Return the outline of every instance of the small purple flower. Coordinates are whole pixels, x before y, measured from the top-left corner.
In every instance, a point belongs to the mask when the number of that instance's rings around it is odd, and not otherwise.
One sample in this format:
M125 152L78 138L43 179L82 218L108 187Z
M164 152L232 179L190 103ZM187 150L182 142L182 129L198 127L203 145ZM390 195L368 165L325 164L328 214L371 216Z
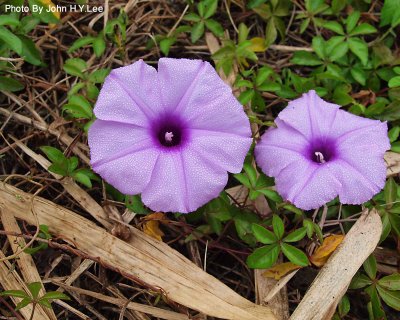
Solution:
M106 181L125 194L132 195L141 193L143 202L154 211L191 212L219 195L227 182L228 176L227 171L237 173L241 171L245 156L252 142L249 121L240 104L233 95L230 87L223 82L209 63L197 60L161 58L158 64L158 71L141 60L131 65L113 70L106 79L94 109L97 119L89 129L89 143L93 170L102 176Z
M370 199L384 187L386 175L386 168L383 156L390 146L387 134L387 124L379 121L358 117L340 109L338 105L325 102L313 90L293 101L281 112L275 120L277 127L269 129L263 136L255 151L257 163L267 175L275 177L277 191L285 198L301 209L307 210L317 208L338 196L343 204L360 204Z

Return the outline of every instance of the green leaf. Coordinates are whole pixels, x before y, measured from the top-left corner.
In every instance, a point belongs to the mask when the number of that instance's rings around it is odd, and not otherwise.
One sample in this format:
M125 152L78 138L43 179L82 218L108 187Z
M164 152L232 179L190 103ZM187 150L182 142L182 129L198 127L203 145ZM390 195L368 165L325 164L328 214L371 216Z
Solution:
M104 52L106 48L106 43L102 35L99 35L94 39L93 44L93 50L96 56L97 57L101 57L101 56Z
M393 142L391 145L391 151L398 153L400 153L400 141L395 141L397 142Z
M379 295L386 304L392 308L398 311L400 311L400 292L398 291L394 291L388 290L378 285L376 288L379 294Z
M362 40L358 38L349 38L348 40L349 48L361 61L363 65L366 65L368 61L368 47L366 43Z
M367 306L369 312L370 318L371 319L386 319L385 314L382 307L381 302L380 300L375 286L371 285L371 286L365 289L365 291L370 297L370 301Z
M377 32L377 29L371 25L367 23L362 23L353 30L350 34L352 36L358 35L362 35L369 34Z
M25 61L29 62L29 63L37 66L42 65L42 62L40 53L35 44L31 39L27 37L22 35L18 35L19 39L21 40L22 46L22 50L21 57L23 57Z
M22 43L20 39L10 31L6 28L4 26L0 26L0 40L1 40L11 49L20 55L22 54Z
M41 289L42 289L42 285L41 282L31 282L33 283L29 283L27 286L33 298L33 299L37 299L38 296Z
M25 298L19 302L16 306L15 311L17 311L25 307L29 304L33 302L32 301L30 297L26 298Z
M331 61L336 61L344 56L345 56L348 51L349 48L348 43L344 42L342 42L338 44L331 50L330 50L328 55Z
M255 237L258 241L264 244L272 244L277 242L278 240L275 234L272 232L263 227L263 226L253 223L252 226L252 230Z
M400 86L400 76L396 76L392 78L391 78L388 83L389 88L398 87Z
M390 275L389 275L379 279L378 284L382 287L389 290L400 290L400 275L399 273L395 273Z
M197 23L192 27L191 34L191 39L192 43L194 43L196 42L203 36L204 32L204 22L202 21Z
M300 266L308 266L309 264L308 258L307 258L306 254L302 251L293 246L286 243L281 243L281 249L285 256L293 263Z
M203 19L207 19L210 17L214 15L217 9L218 4L218 0L208 0L207 2L206 0L206 5L203 17L205 18Z
M240 174L234 174L235 179L236 179L242 184L248 188L251 188L251 184L249 179L248 176L242 173L238 173Z
M43 306L48 308L52 308L51 305L50 301L46 299L40 299L38 302L39 304Z
M73 176L74 180L81 183L87 187L90 188L92 187L92 184L90 178L83 172L78 170L72 173L72 178Z
M17 80L8 77L0 76L0 91L5 90L3 91L8 91L12 92L19 91L23 89L24 89L24 85Z
M335 21L327 21L322 24L322 26L323 28L328 29L335 32L336 33L340 35L344 35L344 31L342 25Z
M248 103L253 97L255 93L256 92L252 89L249 89L242 92L241 93L238 98L238 99L242 105L244 105Z
M103 83L105 79L109 74L110 72L110 68L104 68L106 69L101 69L97 70L90 74L88 80L94 83Z
M67 162L68 162L68 173L72 173L77 167L79 162L77 157L75 156L73 156L69 158Z
M324 59L325 57L325 52L324 47L325 49L325 43L324 39L320 36L315 36L317 37L313 37L312 42L312 47L317 55L320 59Z
M391 176L387 181L385 185L384 192L385 197L386 207L390 209L393 205L393 204L396 200L397 196L397 192L398 188L396 183L394 179Z
M347 295L344 295L341 300L338 306L338 309L340 317L342 318L347 315L350 310L350 303L349 299Z
M377 265L375 257L374 257L372 253L363 264L364 269L367 274L372 280L376 278L377 269Z
M255 81L255 83L257 87L263 84L273 72L273 71L271 68L267 67L263 67L258 70L257 75Z
M205 21L205 23L206 27L215 35L219 37L222 37L224 34L224 30L222 26L216 21L212 19L209 19Z
M21 290L8 290L0 292L0 296L5 296L21 298L30 298L28 294L25 291Z
M284 242L295 242L299 241L304 238L307 232L307 228L306 227L302 227L292 232L283 239Z
M347 33L351 33L357 24L360 18L360 14L361 15L359 11L354 11L347 17L346 22L346 27Z
M390 24L393 27L397 26L400 22L400 2L397 0L385 0L381 12L380 23L380 27L385 26Z
M277 30L274 21L274 19L269 19L266 28L265 35L265 43L266 47L267 47L274 43L277 37Z
M274 214L272 220L272 222L273 230L278 239L281 239L284 233L284 224L282 220L278 215Z
M190 14L185 15L183 19L187 21L195 22L199 22L201 19L197 14L193 13L188 13Z
M257 191L263 194L263 195L269 199L278 203L281 203L283 201L281 197L276 191L265 188L261 189L257 189Z
M65 72L69 74L70 75L76 76L81 78L85 78L84 77L83 69L84 71L87 67L87 65L85 61L79 58L71 58L67 60L66 61L63 68Z
M372 283L371 279L366 276L366 275L361 273L357 273L353 278L350 284L349 288L352 289L360 289L372 284Z
M172 38L166 38L160 41L159 45L160 47L161 52L166 56L169 54L170 47L176 42L176 38L174 37L170 37Z
M45 299L50 299L54 300L55 299L70 300L70 298L65 294L60 292L54 291L50 291L52 292L48 292L41 297L40 300Z
M323 64L323 63L318 57L311 53L306 51L295 51L292 58L290 62L298 65L311 66L315 66Z
M356 81L362 85L364 85L366 84L367 76L365 72L362 68L358 67L354 67L350 69L351 74Z
M29 6L33 16L37 18L46 23L51 23L56 24L60 21L59 20L55 13L48 10L51 4L54 8L54 4L48 1L42 0L28 0ZM33 10L33 6L37 6L35 7L40 9L38 10Z
M133 196L125 196L125 206L130 210L135 213L140 214L145 214L149 213L149 210L146 208L145 207L141 199L140 195L135 195Z
M49 146L43 146L39 148L46 154L46 155L51 162L56 163L62 163L66 161L66 157L65 156L59 149Z
M77 39L70 47L67 51L69 53L71 53L75 51L80 48L93 43L93 42L95 38L91 36L85 36Z
M14 27L19 25L20 23L19 19L14 15L10 14L6 15L0 15L0 24L1 26L5 25L14 26Z
M258 269L264 269L269 268L274 265L278 257L280 250L278 245L274 244L273 244L256 249L252 254L248 256L246 261L247 265L251 268Z

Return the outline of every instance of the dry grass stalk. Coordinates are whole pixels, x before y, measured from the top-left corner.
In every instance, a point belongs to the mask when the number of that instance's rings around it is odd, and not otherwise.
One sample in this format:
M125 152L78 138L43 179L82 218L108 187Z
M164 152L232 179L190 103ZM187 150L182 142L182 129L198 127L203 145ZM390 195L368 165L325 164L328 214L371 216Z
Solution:
M269 308L256 305L242 297L215 278L203 271L186 258L166 244L153 239L135 228L131 228L132 236L129 244L113 236L90 221L68 210L40 197L36 197L33 201L35 210L41 224L48 225L51 233L76 245L77 249L102 263L129 278L144 282L153 287L162 289L167 298L183 305L211 316L227 319L247 320L266 319L276 319ZM29 210L30 195L9 185L0 185L0 206L9 208L10 212L17 218L33 223L33 217ZM91 230L90 234L86 230Z
M382 225L380 217L377 211L374 209L370 211L365 210L361 216L346 235L343 241L321 270L302 300L290 318L290 320L312 320L329 319L341 298L346 291L351 280L363 263L374 250L379 241L382 230Z
M21 252L16 260L23 278L26 283L41 282L41 279L35 264L31 255ZM14 216L6 210L1 210L0 214L1 222L5 231L13 232L17 233L21 233L21 231ZM24 239L9 235L7 237L14 253L18 252L21 248L26 246L26 243ZM52 309L42 307L39 305L36 307L42 309L48 315L49 319L57 319ZM40 296L46 293L42 283L42 288L39 294Z
M1 285L4 290L22 290L29 293L29 291L24 281L15 270L11 264L7 261L2 261L4 262L0 262L0 277ZM50 320L49 316L44 312L42 308L36 307L33 316L32 320ZM32 304L30 304L18 311L26 320L31 320L32 308ZM12 297L11 299L16 306L22 299ZM4 259L5 257L4 253L0 250L0 259Z

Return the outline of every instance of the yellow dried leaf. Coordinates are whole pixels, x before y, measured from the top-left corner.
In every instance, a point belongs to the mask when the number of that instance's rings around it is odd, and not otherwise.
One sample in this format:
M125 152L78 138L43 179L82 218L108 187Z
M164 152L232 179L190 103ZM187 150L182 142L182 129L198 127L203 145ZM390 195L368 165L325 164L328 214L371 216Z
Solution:
M343 235L332 235L325 238L321 246L317 248L313 254L310 258L310 260L314 265L318 267L322 267L326 262L330 256L334 251L340 244L342 241L344 237Z
M145 216L147 217L143 218L145 219L145 221L143 225L143 232L148 235L160 241L162 241L162 236L163 238L164 234L160 228L159 225L161 220L165 219L164 213L158 212Z
M60 19L60 12L57 10L51 8L56 8L56 5L50 0L39 0L38 2L44 6L45 7L47 6L51 11L52 14L58 19ZM47 9L48 8L44 9L47 10ZM55 10L54 12L52 11Z
M260 37L255 37L251 39L250 40L252 44L253 45L249 46L249 49L254 52L264 52L267 48L265 44L265 39Z
M264 277L268 278L272 278L276 280L279 280L284 276L290 272L301 268L301 266L299 266L290 262L284 262L286 263L281 263L274 266L266 270L263 274Z

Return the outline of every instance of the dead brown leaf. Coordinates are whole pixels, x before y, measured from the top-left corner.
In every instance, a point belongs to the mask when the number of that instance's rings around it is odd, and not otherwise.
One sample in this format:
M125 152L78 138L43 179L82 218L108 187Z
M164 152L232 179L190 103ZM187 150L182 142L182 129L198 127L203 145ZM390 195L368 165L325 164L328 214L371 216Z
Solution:
M326 262L330 256L335 250L337 248L344 238L344 236L342 235L332 235L325 238L321 246L316 249L314 253L310 258L310 260L314 265L318 267L322 267Z

